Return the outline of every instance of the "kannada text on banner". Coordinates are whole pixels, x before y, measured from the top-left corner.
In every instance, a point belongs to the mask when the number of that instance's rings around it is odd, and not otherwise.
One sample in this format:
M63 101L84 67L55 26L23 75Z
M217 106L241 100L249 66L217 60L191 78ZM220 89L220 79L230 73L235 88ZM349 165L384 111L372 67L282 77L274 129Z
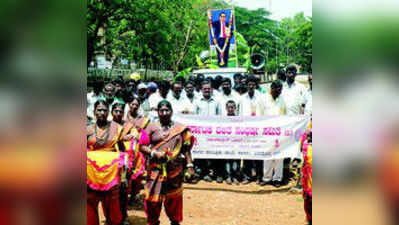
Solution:
M309 122L310 118L306 116L275 116L251 117L204 116L180 115L174 115L174 120L184 124L189 127L191 131L197 139L197 141L192 151L193 158L226 159L241 159L264 160L283 158L300 158L299 141Z

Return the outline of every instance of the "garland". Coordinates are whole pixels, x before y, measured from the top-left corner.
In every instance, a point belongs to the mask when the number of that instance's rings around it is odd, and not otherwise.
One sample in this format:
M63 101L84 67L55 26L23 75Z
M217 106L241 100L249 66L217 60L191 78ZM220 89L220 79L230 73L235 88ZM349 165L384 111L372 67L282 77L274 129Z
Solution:
M230 38L230 30L232 25L233 15L233 10L230 15L229 26L230 27L226 27L227 32L225 33L228 33L228 37L226 39L224 44L223 49L220 49L220 48L217 43L215 44L216 48L219 52L220 53L220 57L221 63L220 64L222 67L225 63L223 57L224 59L224 53L226 49L228 42L229 44ZM212 21L211 17L211 13L208 13L208 25L210 28L213 39L215 39L215 37L213 29Z

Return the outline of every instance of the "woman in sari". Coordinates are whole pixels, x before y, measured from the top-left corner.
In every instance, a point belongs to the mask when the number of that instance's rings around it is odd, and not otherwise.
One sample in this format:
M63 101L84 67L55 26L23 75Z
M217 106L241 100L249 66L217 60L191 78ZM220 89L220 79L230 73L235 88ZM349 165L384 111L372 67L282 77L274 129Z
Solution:
M131 166L134 158L128 157L127 169L121 171L121 181L119 193L120 208L122 216L123 225L129 225L130 223L128 220L128 205L129 183L129 179L131 171ZM127 123L123 119L125 104L124 104L118 102L113 104L111 112L113 121L121 126L125 127ZM126 142L121 141L117 143L118 145L118 149L122 152L126 152L129 157L130 150L129 145L130 147L130 141ZM121 134L122 140L125 136L124 129L123 129Z
M379 188L382 192L382 198L388 211L388 215L391 216L388 220L391 224L399 224L399 159L399 124L396 123L390 128L383 132L380 138L380 140L377 164L377 173Z
M120 153L117 146L122 130L122 126L114 122L108 122L107 119L109 112L109 106L104 100L98 100L94 106L94 113L97 121L87 127L87 225L99 225L98 204L102 203L104 214L107 221L107 225L119 225L122 221L122 217L120 209L119 195L120 173L125 161L124 154Z
M191 156L191 149L194 143L194 137L186 126L171 120L173 111L170 102L163 100L158 105L158 111L159 121L151 123L146 129L150 142L150 146L141 145L140 150L150 158L147 167L147 182L145 188L145 198L144 203L147 220L147 225L155 225L160 223L159 218L163 202L166 213L170 220L172 225L178 225L183 219L183 164L186 163L187 171L191 176L194 175L193 164Z
M311 121L306 131L303 135L300 142L301 146L301 150L303 154L304 161L302 169L302 179L303 189L304 207L307 219L310 225L312 224L312 123Z
M123 128L121 136L122 137L122 141L118 143L119 150L124 152L128 155L127 164L127 169L122 171L122 181L120 187L120 196L121 210L123 222L124 225L131 224L128 220L128 197L130 190L132 186L132 178L133 180L133 191L138 189L137 193L139 192L141 184L141 178L138 186L135 182L137 177L142 176L144 169L144 158L142 154L139 150L140 143L148 144L148 139L142 139L148 136L143 136L141 131L142 129L137 126L138 122L144 123L145 120L138 116L138 114L134 114L131 112L128 114L132 116L137 120L132 120L124 121L123 119L125 105L120 103L115 103L112 107L113 122L115 122L124 127ZM130 107L135 109L134 110L136 113L139 106L138 99L134 98L130 104ZM135 196L136 192L131 195Z
M141 131L145 130L150 121L149 119L140 114L139 115L140 102L137 97L133 97L131 102L129 104L129 112L127 115L126 123L125 123L123 135L125 140L129 140L125 146L129 151L130 158L132 158L132 167L131 176L129 182L131 197L130 201L131 205L136 205L142 207L137 197L141 189L143 177L145 170L145 158L143 154L139 148L140 141L133 142L133 140L140 140L145 141Z

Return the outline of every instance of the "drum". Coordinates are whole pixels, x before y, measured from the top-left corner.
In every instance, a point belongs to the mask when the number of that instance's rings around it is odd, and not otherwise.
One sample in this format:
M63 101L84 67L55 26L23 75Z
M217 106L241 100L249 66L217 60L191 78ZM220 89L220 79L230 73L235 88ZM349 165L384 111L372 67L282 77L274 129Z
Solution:
M87 184L91 189L99 191L107 191L121 183L121 172L126 170L121 168L128 166L128 157L126 153L122 152L96 151L87 151Z

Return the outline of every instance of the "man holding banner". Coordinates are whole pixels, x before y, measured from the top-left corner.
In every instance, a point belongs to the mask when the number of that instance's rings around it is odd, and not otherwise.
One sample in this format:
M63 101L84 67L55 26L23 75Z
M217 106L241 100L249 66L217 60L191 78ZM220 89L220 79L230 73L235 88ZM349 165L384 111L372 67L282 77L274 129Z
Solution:
M260 92L256 92L257 81L255 76L251 75L247 78L246 84L248 88L248 92L242 96L239 103L240 107L240 116L245 116L258 117L263 115L264 105L264 96ZM244 160L243 177L244 177L243 184L247 184L252 181L256 181L261 184L262 180L263 166L263 161L259 160Z
M231 10L223 10L214 12L219 13L219 20L213 21L212 16L212 12L208 10L208 24L210 31L211 45L215 45L217 51L218 59L218 63L219 67L227 67L228 63L230 44L233 33L234 28L232 25L233 19L233 15ZM229 20L227 20L227 14L231 14Z
M220 115L221 107L219 102L215 100L211 94L212 90L211 84L208 80L204 80L201 85L202 96L194 103L195 107L195 111L197 115L206 116L211 116ZM214 175L216 171L221 171L219 166L216 170L215 167L216 165L215 160L205 159L197 159L196 162L197 172L203 180L208 182L212 182L211 173L211 169ZM220 178L219 181L220 183Z
M283 99L281 95L282 89L282 84L280 80L276 80L272 82L270 93L265 94L265 102L264 115L273 116L279 116L286 115L286 104ZM283 179L284 160L282 157L281 159L267 160L264 161L263 179L261 183L262 186L270 182L277 187L281 186L281 183Z

